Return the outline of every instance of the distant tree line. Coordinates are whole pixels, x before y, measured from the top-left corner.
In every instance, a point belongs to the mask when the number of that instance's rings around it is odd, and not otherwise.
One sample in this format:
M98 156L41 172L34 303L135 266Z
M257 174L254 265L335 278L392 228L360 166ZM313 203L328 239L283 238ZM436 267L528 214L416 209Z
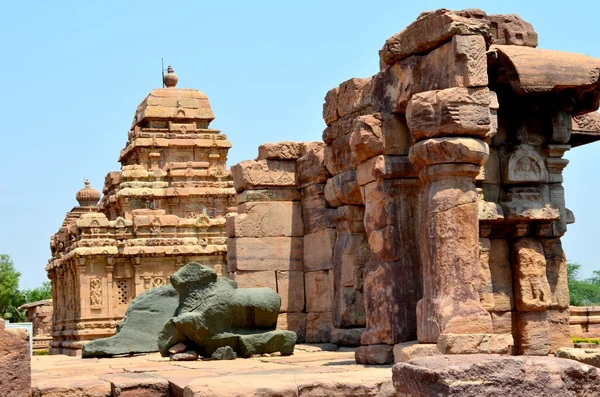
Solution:
M579 276L579 272L581 265L574 263L567 263L567 269L569 289L570 299L570 304L573 306L589 306L600 305L600 271L598 270L592 272L592 276L588 278L582 279Z
M10 256L5 254L0 254L0 317L13 322L19 322L24 321L24 312L18 310L18 307L26 303L52 298L50 281L46 281L39 287L32 289L19 290L19 280L21 273L16 270Z

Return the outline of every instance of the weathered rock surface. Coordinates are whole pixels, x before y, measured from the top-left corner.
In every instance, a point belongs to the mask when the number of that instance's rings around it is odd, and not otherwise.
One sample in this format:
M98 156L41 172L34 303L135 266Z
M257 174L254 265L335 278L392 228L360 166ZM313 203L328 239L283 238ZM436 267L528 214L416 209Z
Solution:
M4 330L4 319L0 319L0 394L7 396L25 397L30 395L31 381L31 373L29 343L13 333Z
M414 54L423 54L428 52L445 42L455 35L480 35L484 37L487 42L491 42L492 38L491 30L487 24L474 19L465 18L451 11L444 9L440 9L435 11L422 13L415 21L402 31L388 39L380 52L381 64L390 65L407 57Z
M233 349L229 346L225 346L223 347L219 347L211 356L212 359L217 360L232 360L237 358L237 355Z
M406 362L414 358L421 357L438 356L442 354L439 350L437 344L421 344L417 341L411 341L413 342L408 342L396 344L393 349L394 359L394 363L402 362Z
M582 363L600 368L600 349L596 348L586 349L588 348L560 348L554 352L554 356L567 359L574 360Z
M173 361L194 361L198 359L198 354L194 351L189 350L191 351L187 351L173 354L170 356L170 360Z
M296 334L291 331L281 331L275 330L281 302L280 296L274 291L268 288L254 288L238 289L235 282L223 277L218 277L214 269L191 262L171 276L171 284L179 294L179 303L176 316L166 322L158 337L158 345L161 355L168 356L170 348L178 343L183 343L187 346L194 346L199 354L205 357L210 356L220 347L229 346L240 356L247 357L256 354L279 352L284 355L292 354L296 340Z
M468 334L464 335L458 334L444 334L439 336L437 347L442 354L507 354L511 352L511 348L514 344L512 334Z
M476 355L464 355L416 358L404 363L397 363L393 369L393 381L395 389L400 395L417 396L474 396L512 396L516 397L543 396L580 396L595 395L600 389L600 377L596 368L568 360L551 357L506 357L508 356Z
M178 294L172 286L168 285L151 289L137 296L129 305L125 314L125 318L120 322L115 335L109 338L97 339L83 346L82 357L102 357L118 355L154 352L158 351L157 337L165 323L175 314L179 300Z

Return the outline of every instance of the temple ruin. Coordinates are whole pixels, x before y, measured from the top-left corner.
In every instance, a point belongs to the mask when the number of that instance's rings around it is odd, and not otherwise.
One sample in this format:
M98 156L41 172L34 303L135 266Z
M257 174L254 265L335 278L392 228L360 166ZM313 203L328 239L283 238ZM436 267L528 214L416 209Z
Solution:
M442 353L507 353L544 356L560 347L572 346L569 325L569 300L565 254L559 241L575 218L565 205L562 173L568 162L562 155L572 147L596 141L600 130L600 61L583 55L537 49L537 35L531 25L515 15L487 15L479 10L456 11L440 10L421 14L415 22L386 41L379 54L381 71L372 77L348 79L325 96L323 142L299 143L289 142L262 144L256 158L231 167L238 196L238 215L227 219L229 271L239 283L276 286L285 301L279 324L305 336L306 342L328 342L359 346L355 357L358 363L380 364L393 362L393 345L417 339L423 345L435 344Z
M51 239L52 256L46 268L52 283L54 309L51 353L78 354L86 341L113 335L118 322L123 316L131 299L149 288L169 283L169 276L189 261L198 261L213 268L220 274L226 273L226 250L225 215L236 208L232 177L226 167L227 153L231 145L224 134L208 127L214 117L207 96L197 90L177 88L177 76L170 67L164 79L165 87L153 90L137 108L125 147L120 154L121 172L111 172L106 176L102 195L91 187L89 182L75 195L79 204L68 213L60 229Z
M165 78L166 88L153 90L138 108L125 147L120 154L121 171L107 174L102 197L88 185L76 195L80 205L69 212L59 232L51 238L52 258L46 268L53 284L54 316L52 351L65 353L78 350L85 341L111 335L132 297L149 288L167 283L168 276L190 260L212 267L244 287L272 287L283 298L277 327L297 332L299 341L357 346L356 362L368 364L392 363L394 345L409 341L435 346L443 353L506 353L542 356L572 344L569 323L569 299L565 256L560 240L575 217L565 206L562 171L568 165L564 152L600 138L600 60L583 55L538 49L535 29L516 15L487 15L481 10L449 11L444 9L425 13L405 29L387 40L379 53L381 70L372 77L349 79L327 93L322 113L326 126L322 142L283 142L260 145L257 159L240 162L227 171L225 161L230 144L224 135L207 127L214 118L206 96L194 90L174 88L177 79L171 69Z

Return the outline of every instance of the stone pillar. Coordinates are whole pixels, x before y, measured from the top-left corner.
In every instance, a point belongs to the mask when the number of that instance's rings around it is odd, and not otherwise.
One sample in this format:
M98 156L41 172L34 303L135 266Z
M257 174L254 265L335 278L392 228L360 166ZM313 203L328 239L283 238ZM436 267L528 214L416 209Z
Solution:
M113 292L114 294L113 277L113 273L115 262L115 258L107 257L107 263L105 268L106 274L106 289L107 293L106 295L108 310L108 317L112 319L114 315L114 299Z
M425 343L437 343L442 334L492 334L492 319L480 301L476 287L479 274L479 218L478 199L474 181L489 154L488 144L476 137L484 138L490 129L490 95L487 88L474 89L453 88L439 91L431 91L414 95L408 104L407 113L408 124L416 144L410 149L410 159L419 169L423 187L421 199L421 258L423 265L423 297L417 305L417 333L419 341Z

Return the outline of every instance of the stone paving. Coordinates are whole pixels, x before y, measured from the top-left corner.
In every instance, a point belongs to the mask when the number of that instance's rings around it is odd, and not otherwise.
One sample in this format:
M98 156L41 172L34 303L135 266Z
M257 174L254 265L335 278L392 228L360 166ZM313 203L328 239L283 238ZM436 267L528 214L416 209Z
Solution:
M393 388L391 366L369 366L357 365L354 360L354 349L343 348L335 351L335 345L298 345L293 356L280 356L262 357L224 361L201 360L197 361L170 361L156 353L136 356L105 359L84 359L62 355L50 356L40 356L32 358L32 396L59 396L80 397L119 396L123 397L194 396L200 397L207 396L359 396L390 397L396 395Z

